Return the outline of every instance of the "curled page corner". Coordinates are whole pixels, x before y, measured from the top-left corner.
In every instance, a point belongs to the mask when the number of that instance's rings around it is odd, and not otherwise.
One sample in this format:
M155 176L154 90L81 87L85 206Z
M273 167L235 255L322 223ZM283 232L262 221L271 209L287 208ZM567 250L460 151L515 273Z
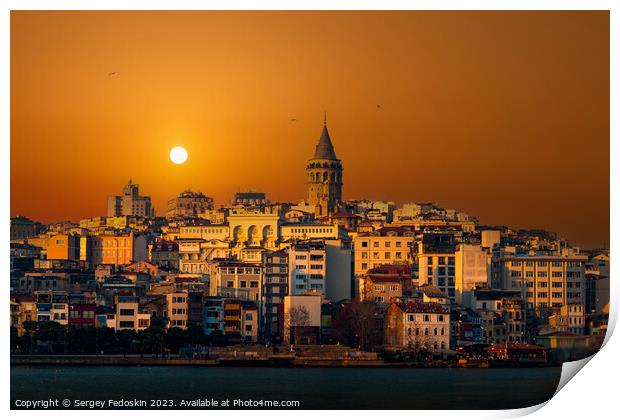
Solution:
M586 358L575 361L563 363L562 368L560 380L557 388L554 394L554 397L577 373L597 354L595 354Z
M573 378L596 354L594 354L586 358L575 361L563 363L560 379L554 395L548 400L536 405L506 411L499 416L501 418L515 418L527 416L541 409Z

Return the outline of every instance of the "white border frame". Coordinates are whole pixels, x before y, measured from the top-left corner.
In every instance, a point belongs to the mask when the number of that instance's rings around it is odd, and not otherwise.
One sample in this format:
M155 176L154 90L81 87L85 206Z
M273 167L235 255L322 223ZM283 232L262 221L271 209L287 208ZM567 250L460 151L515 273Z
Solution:
M329 0L270 1L232 0L228 1L172 0L46 0L9 0L1 2L0 25L0 66L2 77L0 100L1 108L0 121L1 145L0 153L2 177L0 196L0 221L5 239L9 237L10 206L9 202L10 174L10 10L330 10L560 10L610 10L610 47L611 79L610 116L618 115L618 46L619 32L618 3L612 1L584 0L474 0L466 1L450 0L420 1L386 0L381 2L369 0ZM516 417L535 412L534 416L552 416L572 418L605 416L615 411L617 397L614 388L619 370L615 354L620 354L620 345L612 334L617 317L618 288L612 280L610 325L604 348L590 360L590 367L582 372L548 403L538 406L515 410L483 411L420 411L412 413L404 411L391 411L386 415L430 415L434 418L493 418ZM2 349L5 355L2 376L1 388L5 395L1 402L3 408L9 411L10 368L8 362L9 345L8 328L2 332ZM185 416L199 416L222 415L236 417L254 416L276 418L286 418L292 414L286 411L219 412L215 413L182 411ZM81 411L50 411L45 413L29 411L13 411L10 415L14 418L27 418L44 415L52 419L83 416ZM611 215L620 214L618 195L618 170L610 165ZM610 119L610 160L618 157L618 132L617 119ZM0 241L0 273L9 272L9 241ZM617 250L619 238L617 218L610 217L610 249ZM297 411L293 415L301 420L318 415L342 416L342 412ZM574 373L586 363L581 360L563 368L563 378L570 369ZM157 419L181 413L161 411L147 413ZM104 411L93 411L87 416L97 418L107 418L111 413ZM378 414L371 411L354 412L356 416L371 418ZM116 411L112 415L137 416L140 412ZM0 321L7 325L9 316L6 310L0 312ZM8 303L8 285L6 281L1 294ZM616 265L612 265L612 277L616 278L619 273Z

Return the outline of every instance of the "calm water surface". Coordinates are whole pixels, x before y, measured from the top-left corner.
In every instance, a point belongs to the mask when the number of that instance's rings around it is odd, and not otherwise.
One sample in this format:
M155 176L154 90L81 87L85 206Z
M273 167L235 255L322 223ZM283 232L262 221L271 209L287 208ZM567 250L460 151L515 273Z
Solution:
M230 399L299 400L301 409L498 409L519 408L542 403L552 397L560 380L561 368L479 369L330 368L168 367L164 366L144 367L71 367L11 366L11 406L17 399L32 400L51 398L93 400L122 399L172 399L177 401L210 398L219 400Z

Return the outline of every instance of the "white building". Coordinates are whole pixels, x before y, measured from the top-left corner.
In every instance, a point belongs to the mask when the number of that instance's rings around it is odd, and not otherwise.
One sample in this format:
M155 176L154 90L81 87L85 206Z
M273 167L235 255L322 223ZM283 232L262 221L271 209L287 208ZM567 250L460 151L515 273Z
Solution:
M352 298L352 250L350 244L339 239L333 240L328 239L324 241L325 243L327 272L326 273L326 297L332 302L337 302Z
M280 227L280 235L282 241L315 239L337 239L343 236L340 226L337 224L331 224L308 222L290 222L288 223L282 223Z
M291 334L295 334L295 330L304 329L314 331L310 334L317 338L320 334L321 322L321 309L322 297L317 294L308 294L306 295L285 296L283 300L283 323L284 327L283 334L283 341L287 343L291 341Z
M119 196L112 196L108 197L107 213L108 217L121 216L131 216L154 217L156 212L152 206L150 196L139 196L139 185L132 183L131 178L123 189L123 194Z
M262 286L263 274L261 264L249 263L233 260L216 260L209 264L210 284L210 296L232 297L255 302L259 305L262 300Z
M394 220L405 220L414 219L421 215L422 211L422 206L415 203L405 203L402 207L398 208L394 211Z
M184 191L178 196L168 201L167 206L166 217L168 218L197 217L205 212L213 209L213 199L204 195L202 192Z
M425 234L422 239L416 241L418 267L419 273L419 285L430 284L436 286L450 298L455 298L456 294L455 284L456 270L456 261L455 257L456 245L455 237L451 234Z
M438 353L446 352L450 345L450 311L442 305L436 303L408 302L392 302L386 311L385 340L386 346L415 349Z
M278 213L274 211L270 211L271 207L267 207L263 210L239 208L230 208L227 219L230 231L230 241L236 246L260 246L271 249L275 249L278 238L278 227L279 217Z
M115 295L115 330L120 330L131 329L136 331L145 329L150 326L150 314L146 313L143 314L139 313L139 302L137 296L119 295Z
M479 245L459 244L454 255L455 261L455 303L464 304L469 307L471 303L471 292L473 288L480 287L486 287L488 284L488 278L490 266L490 255L487 251Z
M217 258L228 258L231 254L231 250L228 242L216 239L209 240L197 239L178 239L179 271L182 273L188 273L203 274L208 273L208 266L210 262Z
M324 241L305 241L296 244L292 244L289 250L289 295L302 295L309 291L313 291L325 297L326 291L327 255Z
M531 255L503 255L493 259L492 266L492 287L507 290L519 290L528 308L559 308L568 304L585 304L586 279L585 274L585 265L587 261L587 256L583 255L565 253L558 255L535 254Z
M166 294L166 304L168 323L168 328L177 328L186 329L188 325L188 291L186 290Z

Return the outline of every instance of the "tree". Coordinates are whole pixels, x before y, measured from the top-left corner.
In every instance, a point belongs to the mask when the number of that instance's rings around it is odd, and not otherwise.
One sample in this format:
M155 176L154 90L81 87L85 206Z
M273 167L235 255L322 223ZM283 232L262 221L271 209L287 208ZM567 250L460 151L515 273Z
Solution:
M307 327L310 323L310 314L307 308L303 305L297 305L299 306L292 307L286 315L285 313L284 328L285 340L290 341L291 336L295 336L294 329L298 327Z
M289 316L289 322L291 327L295 327L298 326L302 327L304 326L308 326L310 322L310 315L308 310L304 305L300 305L290 309Z
M334 319L332 323L332 327L338 339L350 346L357 347L368 351L377 345L381 344L382 339L381 337L379 324L378 309L373 302L365 302L351 301L343 304L336 312Z

